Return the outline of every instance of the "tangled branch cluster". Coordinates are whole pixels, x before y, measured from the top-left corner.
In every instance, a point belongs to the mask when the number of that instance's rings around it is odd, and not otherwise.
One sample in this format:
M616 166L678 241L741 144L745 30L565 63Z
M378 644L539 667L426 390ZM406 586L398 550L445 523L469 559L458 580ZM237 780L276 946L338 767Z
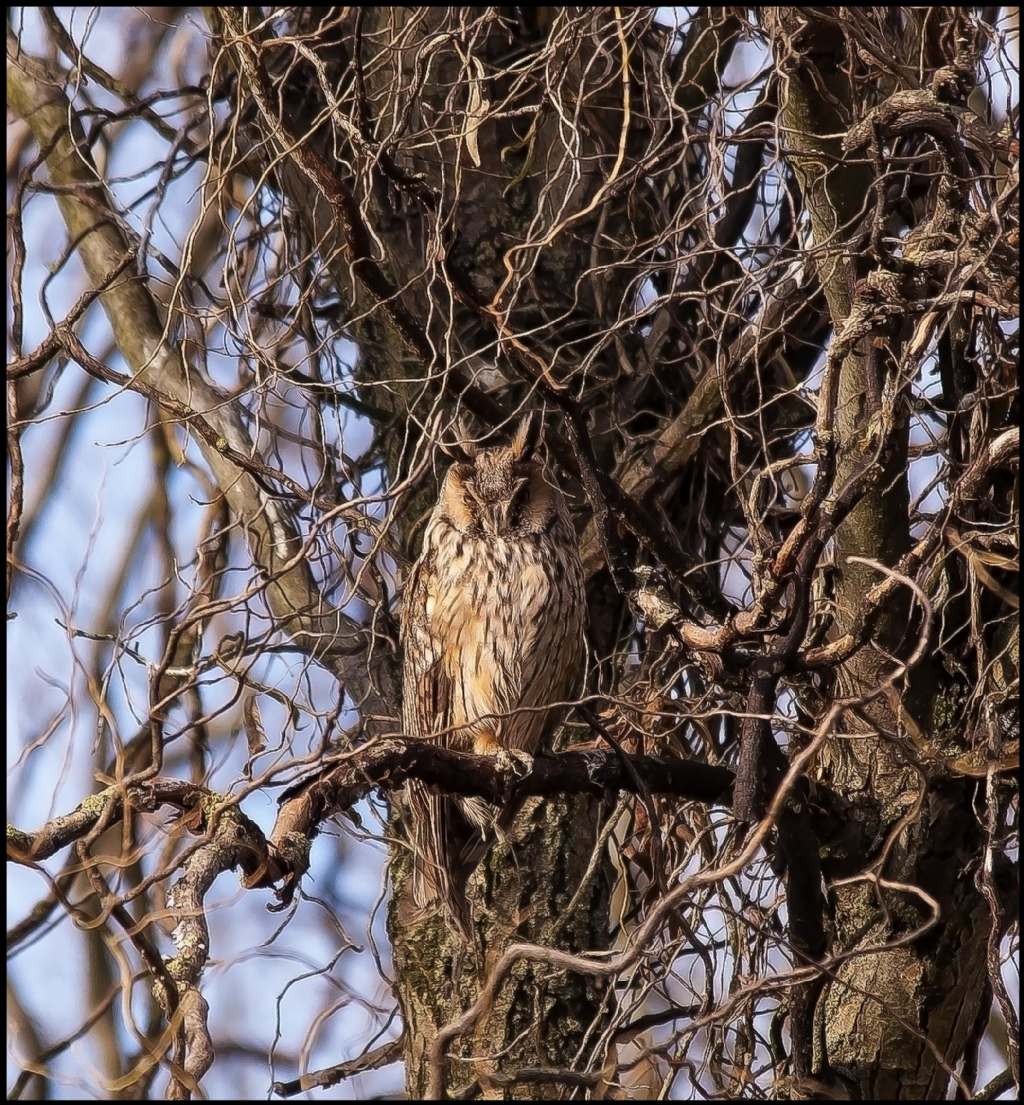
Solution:
M144 1094L162 1068L171 1098L197 1094L220 1047L204 992L216 876L237 867L250 899L274 887L284 933L323 906L338 955L312 969L358 1006L364 1054L309 1074L309 1055L337 1007L320 1010L274 1061L300 1070L279 1094L335 1085L382 1086L373 1070L404 1058L411 1092L479 1094L766 1096L863 1092L865 1063L843 1031L845 1004L869 999L897 1028L923 1089L972 1093L993 1001L1008 1031L1007 1071L1015 1079L1017 1022L1003 967L1017 940L1010 859L1017 845L1018 544L1019 160L1015 26L1007 8L703 9L673 28L652 8L216 8L119 14L126 64L103 57L94 17L71 23L49 9L8 29L9 137L8 600L30 663L11 662L19 694L50 686L18 731L20 780L40 761L60 771L59 739L96 785L68 816L16 811L42 829L8 831L8 857L44 876L47 894L8 935L9 949L32 949L63 915L88 935L94 987L78 1030L41 1041L24 1012L17 1097L86 1032L109 1041L104 1088ZM488 441L530 408L544 413L549 464L574 507L588 582L588 679L556 748L521 780L485 761L402 740L396 609L449 448L466 432ZM552 817L534 857L566 857L558 915L480 921L487 962L471 990L421 1008L409 962L424 933L404 917L400 784L412 774L451 792L533 803ZM89 486L99 523L75 529L72 572L54 556L54 534L82 497L69 472L92 465L98 438L133 466L131 493ZM953 972L959 914L985 945L952 989L962 1024L931 998L883 987L885 961ZM547 1000L565 978L576 1024L554 1058L536 1006L529 1030L503 1022L503 993L529 966ZM307 897L309 870L373 871L387 843L390 959L379 954L378 903L346 901L339 883ZM373 959L382 983L357 995L332 973L340 956ZM55 258L34 211L64 220L68 240ZM280 788L274 828L257 826L258 800ZM485 917L487 864L473 893ZM116 557L97 551L116 528Z

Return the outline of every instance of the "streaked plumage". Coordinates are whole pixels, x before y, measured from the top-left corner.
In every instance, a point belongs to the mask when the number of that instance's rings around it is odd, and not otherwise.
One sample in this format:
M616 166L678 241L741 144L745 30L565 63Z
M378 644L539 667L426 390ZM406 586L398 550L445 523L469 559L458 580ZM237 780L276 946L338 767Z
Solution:
M583 658L584 590L577 541L564 498L540 463L532 458L531 420L525 420L510 445L483 450L449 469L424 535L422 551L408 581L403 604L404 682L403 721L408 735L435 740L446 747L483 754L533 754L540 749L565 711L550 706L575 696ZM432 792L415 781L408 788L415 902L425 907L439 896L457 925L467 928L459 860L469 835L469 822L486 832L495 812L482 800L457 801Z

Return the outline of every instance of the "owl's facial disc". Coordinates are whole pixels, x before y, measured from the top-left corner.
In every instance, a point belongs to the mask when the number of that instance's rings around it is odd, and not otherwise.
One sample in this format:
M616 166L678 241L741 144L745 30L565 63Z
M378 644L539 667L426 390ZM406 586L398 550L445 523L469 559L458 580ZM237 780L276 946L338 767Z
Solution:
M515 480L511 494L502 504L503 510L502 518L504 531L511 529L514 522L518 524L518 517L526 501L527 490L530 482L528 477L520 477Z
M471 515L476 523L483 532L493 535L497 533L496 507L497 503L482 491L473 477L469 475L464 481L463 485L467 499L472 504Z
M467 479L465 485L467 495L474 505L474 512L481 529L490 536L503 536L513 532L519 527L521 509L525 504L525 497L530 481L528 476L521 476L512 470L501 474L504 478L498 481L491 480Z

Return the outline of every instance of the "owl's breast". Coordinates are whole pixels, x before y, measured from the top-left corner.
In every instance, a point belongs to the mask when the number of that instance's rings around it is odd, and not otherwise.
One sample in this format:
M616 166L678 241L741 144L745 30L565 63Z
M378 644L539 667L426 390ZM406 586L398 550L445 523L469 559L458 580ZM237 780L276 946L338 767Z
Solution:
M489 653L496 659L513 659L527 649L538 647L563 633L578 634L583 589L578 557L562 543L544 539L480 538L462 535L436 550L435 573L426 598L426 616L449 649L467 649L474 655Z
M553 716L544 707L574 696L583 654L583 575L574 541L565 534L515 538L475 536L440 527L432 535L421 578L419 625L430 638L430 652L437 660L451 691L448 724L466 725L479 750L496 742L505 746L534 750Z

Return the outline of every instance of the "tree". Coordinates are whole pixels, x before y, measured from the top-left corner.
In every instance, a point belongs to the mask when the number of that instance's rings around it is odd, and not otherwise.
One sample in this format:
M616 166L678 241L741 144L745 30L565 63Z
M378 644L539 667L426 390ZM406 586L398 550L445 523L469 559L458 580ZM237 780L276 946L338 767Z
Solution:
M47 894L7 936L17 952L66 915L89 941L90 988L81 1020L105 1052L95 1092L146 1097L162 1070L170 1098L197 1095L218 1050L228 1063L267 1053L302 1070L276 1093L330 1087L400 1060L411 1097L810 1096L915 1099L1018 1091L1017 1016L1003 966L1016 946L1017 746L1018 167L1016 13L1006 8L706 8L670 27L655 8L211 8L120 13L107 42L78 9L8 23L10 253L8 595L16 646L56 603L61 647L34 676L11 650L16 682L66 685L61 709L17 728L22 780L62 737L92 757L93 787L69 814L37 811L41 829L8 828L8 858L46 876ZM550 467L572 498L588 577L588 683L551 751L525 776L402 738L396 607L459 418L480 441L502 435L524 409L542 412ZM273 894L289 925L322 908L336 921L337 959L365 941L347 936L338 884L318 898L307 873L333 846L320 833L344 823L352 839L330 853L340 881L386 841L386 964L365 908L359 920L388 995L358 994L364 1047L309 1075L308 1054L335 1004L305 1009L302 1053L280 1057L269 1025L256 1046L218 1036L205 970L217 958L212 883L240 868L245 902ZM468 879L474 945L411 903L401 786L413 775L447 791L523 805ZM98 494L103 524L68 555L81 569L62 589L43 511L98 446L73 432L96 404L116 397L119 421L101 434L137 466L143 441L152 455L135 519ZM32 981L17 975L8 1001L18 1032L16 1095L44 1086L71 1042L30 1011ZM60 211L67 243L42 278L54 231L30 233L31 200ZM115 526L121 557L112 570L91 550ZM1003 1068L979 1070L984 1040L1005 1038ZM272 827L253 820L266 794L279 799ZM61 432L36 442L57 413Z

